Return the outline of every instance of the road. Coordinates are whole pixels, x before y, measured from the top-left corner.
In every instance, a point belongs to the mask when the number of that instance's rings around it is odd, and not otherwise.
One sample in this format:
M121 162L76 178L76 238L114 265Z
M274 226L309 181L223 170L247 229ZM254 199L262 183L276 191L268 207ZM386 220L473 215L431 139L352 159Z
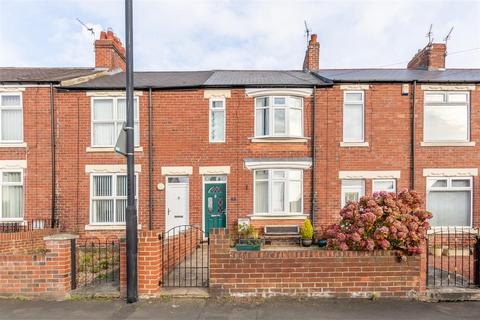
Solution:
M120 301L70 301L58 302L7 300L0 300L0 319L64 319L117 319L160 319L177 320L208 319L217 320L244 319L289 320L310 319L367 319L371 320L398 319L420 319L424 320L461 319L480 319L480 302L435 303L431 303L391 300L379 300L375 301L363 300L305 299L277 299L242 301L206 299L165 299L163 300L147 300L139 303L128 305Z

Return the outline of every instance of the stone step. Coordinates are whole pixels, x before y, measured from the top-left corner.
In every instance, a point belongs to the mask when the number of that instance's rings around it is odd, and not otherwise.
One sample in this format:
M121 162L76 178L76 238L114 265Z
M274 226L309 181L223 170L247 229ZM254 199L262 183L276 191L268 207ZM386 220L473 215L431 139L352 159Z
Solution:
M426 301L437 302L443 302L466 301L480 301L480 288L461 288L454 287L450 288L446 288L432 289L427 290L426 297Z

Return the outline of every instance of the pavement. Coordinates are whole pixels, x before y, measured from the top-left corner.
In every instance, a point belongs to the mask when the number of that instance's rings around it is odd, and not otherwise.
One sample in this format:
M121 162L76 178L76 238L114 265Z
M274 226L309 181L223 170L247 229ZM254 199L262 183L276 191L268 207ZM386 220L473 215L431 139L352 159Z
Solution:
M160 300L147 300L128 305L118 300L103 301L99 300L71 301L56 302L52 301L38 301L0 300L0 319L35 319L40 320L47 319L51 320L60 319L113 319L117 320L128 319L162 319L175 320L210 319L215 320L254 319L279 320L286 319L291 320L310 319L367 319L371 320L398 319L420 319L424 320L461 319L480 319L480 302L431 303L395 300L371 300L301 299L236 300L226 299L187 299L172 298Z

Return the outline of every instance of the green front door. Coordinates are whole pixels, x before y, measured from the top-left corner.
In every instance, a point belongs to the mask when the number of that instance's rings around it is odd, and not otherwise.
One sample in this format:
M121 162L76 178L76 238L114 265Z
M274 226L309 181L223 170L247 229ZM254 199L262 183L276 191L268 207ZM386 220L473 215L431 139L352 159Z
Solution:
M208 238L210 228L226 228L226 210L227 206L226 189L226 182L221 183L210 181L213 180L220 180L211 178L224 178L222 177L211 177L204 183L204 203L205 225L205 233Z

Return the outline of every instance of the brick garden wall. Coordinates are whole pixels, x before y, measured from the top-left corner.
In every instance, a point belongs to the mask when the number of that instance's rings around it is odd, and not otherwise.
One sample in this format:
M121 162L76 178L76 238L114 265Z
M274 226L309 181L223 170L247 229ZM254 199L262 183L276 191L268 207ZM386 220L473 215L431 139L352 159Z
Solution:
M71 261L70 240L60 239L51 239L56 236L46 238L43 246L35 253L4 253L0 254L0 296L17 296L33 298L40 297L43 299L53 298L54 299L64 299L68 293L71 287Z
M229 247L229 241L224 229L216 229L210 233L210 294L214 296L277 296L281 295L300 296L333 297L370 297L374 294L384 297L395 297L400 298L415 297L425 289L425 264L423 255L412 256L405 262L398 262L394 252L390 251L360 252L349 251L345 252L315 249L299 249L279 251L237 252Z
M57 230L48 228L49 229L32 230L23 232L7 233L0 233L0 254L25 252L34 249L39 248L43 248L45 245L43 238L46 236L51 235L57 232Z

